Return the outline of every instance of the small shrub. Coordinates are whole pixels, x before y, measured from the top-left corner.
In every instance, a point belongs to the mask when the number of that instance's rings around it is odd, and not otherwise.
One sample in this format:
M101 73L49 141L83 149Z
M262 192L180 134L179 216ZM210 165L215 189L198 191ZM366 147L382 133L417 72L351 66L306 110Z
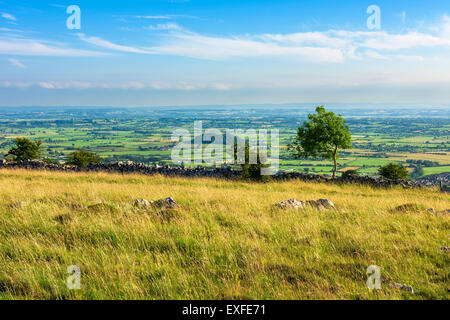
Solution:
M72 153L68 156L68 159L67 164L72 165L74 165L81 168L87 166L92 163L101 163L102 159L100 157L93 153L85 150L79 149L78 150Z
M348 170L344 172L343 172L342 176L343 178L347 178L351 176L359 176L359 172L356 170Z
M398 179L402 180L406 180L408 176L408 172L407 169L402 166L395 163L391 163L385 166L384 166L379 169L379 175L385 178L394 180L398 180Z

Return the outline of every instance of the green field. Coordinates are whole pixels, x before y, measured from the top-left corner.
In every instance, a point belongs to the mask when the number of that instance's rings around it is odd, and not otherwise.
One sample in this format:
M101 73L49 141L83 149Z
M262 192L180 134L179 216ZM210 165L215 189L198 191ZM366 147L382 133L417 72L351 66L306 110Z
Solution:
M203 129L215 128L224 133L226 129L278 129L280 133L280 147L281 169L324 174L331 174L332 162L320 159L293 160L286 147L295 135L296 129L305 118L306 113L313 110L308 109L301 113L293 109L287 109L279 112L274 109L249 109L246 113L239 109L224 110L220 108L212 109L198 109L180 108L167 111L155 109L105 109L97 110L83 109L50 111L44 108L38 112L25 111L21 112L0 113L0 154L4 154L13 144L15 137L24 137L43 140L44 156L59 161L64 161L69 153L79 148L87 149L97 153L107 161L133 161L151 164L172 165L171 157L171 149L177 142L170 139L175 129L186 128L192 132L194 121L203 119ZM416 161L429 161L422 164L425 174L438 174L450 171L450 121L444 111L442 118L415 117L413 121L406 116L395 113L388 119L385 111L380 117L362 118L359 111L350 111L347 118L353 137L353 149L342 151L339 163L339 171L350 167L358 170L363 174L375 175L380 166L393 162L404 165L411 171L420 164Z

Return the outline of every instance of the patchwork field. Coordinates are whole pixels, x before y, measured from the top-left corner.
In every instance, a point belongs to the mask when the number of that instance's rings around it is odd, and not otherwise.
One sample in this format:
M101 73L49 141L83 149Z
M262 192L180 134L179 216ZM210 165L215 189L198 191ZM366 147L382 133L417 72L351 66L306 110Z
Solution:
M36 108L0 110L0 155L4 155L12 145L16 137L25 137L43 140L44 156L57 161L64 161L69 153L79 148L88 149L103 157L104 161L132 161L150 164L171 165L171 149L177 142L171 140L172 133L178 128L185 128L193 132L194 121L203 120L203 129L215 128L224 133L226 129L278 129L280 133L280 159L281 169L324 174L331 174L332 162L320 159L293 160L287 148L295 135L297 127L306 119L307 113L314 111L313 106L289 107L277 106L277 108L265 107L250 107L242 108L232 107L138 108L103 108L99 109L73 108ZM348 167L354 168L363 174L376 175L380 166L393 162L407 166L411 172L419 165L424 166L424 174L449 172L450 158L450 115L448 109L442 109L424 114L419 110L400 109L378 110L353 109L345 108L340 111L348 121L353 138L353 149L342 151L338 166L341 172ZM441 117L429 117L430 114L439 114Z
M440 248L449 246L449 217L425 212L431 206L437 211L450 208L449 196L434 189L412 190L330 185L294 181L278 183L256 184L208 179L191 179L96 173L77 174L2 170L0 174L0 238L6 240L0 242L0 299L449 299L449 252ZM337 209L323 212L312 209L298 211L277 209L273 204L292 198L303 200L326 198L334 202ZM133 207L134 199L156 200L172 196L182 206L176 210L140 209ZM371 264L381 267L382 290L370 291L366 285L366 270ZM70 290L66 287L67 269L71 265L79 266L81 273L81 290ZM406 203L417 204L417 210L396 212L391 209ZM412 286L415 293L392 288L394 282Z

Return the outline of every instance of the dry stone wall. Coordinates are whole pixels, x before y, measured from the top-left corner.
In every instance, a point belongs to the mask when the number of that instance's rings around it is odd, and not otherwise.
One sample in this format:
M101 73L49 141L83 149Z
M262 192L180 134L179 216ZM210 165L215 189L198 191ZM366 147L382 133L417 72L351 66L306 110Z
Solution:
M7 162L3 160L0 164L0 168L40 170L68 172L101 172L124 173L134 173L150 175L158 174L168 176L191 177L212 177L224 179L236 179L240 177L240 172L230 167L205 167L187 168L179 166L152 166L140 163L126 162L91 164L84 168L79 168L75 166L70 166L58 164L51 164L40 161ZM297 179L298 180L323 183L349 183L369 185L379 187L383 187L402 186L406 188L421 187L421 184L408 181L383 179L366 176L352 176L342 177L335 179L319 175L307 174L295 172L282 172L272 177L276 180L280 181Z

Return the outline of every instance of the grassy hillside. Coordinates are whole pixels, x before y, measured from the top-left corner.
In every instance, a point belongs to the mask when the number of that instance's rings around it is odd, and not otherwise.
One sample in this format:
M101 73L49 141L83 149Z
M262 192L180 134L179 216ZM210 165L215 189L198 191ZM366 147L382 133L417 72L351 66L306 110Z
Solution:
M206 179L193 179L104 174L74 174L0 170L0 298L36 299L319 299L449 299L449 253L439 249L448 245L449 217L420 212L393 213L389 210L404 203L415 203L425 208L434 207L437 211L450 208L450 197L435 190L373 189L369 187L326 185L293 181L280 183L254 184ZM335 202L338 211L321 212L311 209L304 211L285 211L273 207L274 203L292 198L303 200L326 198ZM140 210L133 207L133 200L140 198L154 200L171 196L183 207L170 213ZM366 286L366 268L372 264L379 265L382 271L382 289L371 293ZM69 291L66 287L66 269L70 264L81 267L81 290ZM389 287L395 282L413 286L416 295ZM91 206L100 201L104 204Z

